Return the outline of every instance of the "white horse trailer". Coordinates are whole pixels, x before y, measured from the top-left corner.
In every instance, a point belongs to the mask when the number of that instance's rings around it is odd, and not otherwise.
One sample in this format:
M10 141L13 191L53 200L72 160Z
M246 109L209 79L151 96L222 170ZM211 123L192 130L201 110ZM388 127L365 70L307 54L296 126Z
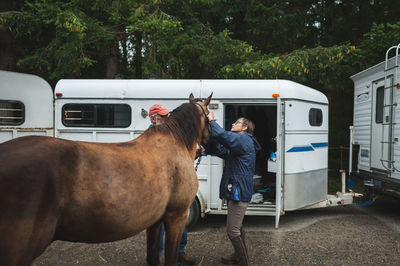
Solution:
M188 101L189 94L193 93L195 97L202 98L209 96L213 91L213 99L209 106L210 110L214 111L218 123L228 130L237 118L243 116L253 121L256 127L255 134L263 149L257 155L254 192L255 196L246 213L248 215L266 215L275 216L275 224L277 228L280 216L286 211L349 204L353 202L354 193L338 193L334 195L327 195L328 137L328 100L322 93L297 83L285 80L60 80L55 87L54 114L54 137L73 140L103 142L120 142L132 140L143 133L149 126L148 110L154 104L161 104L171 110ZM227 214L227 203L219 198L219 186L224 164L223 160L214 156L204 155L198 167L199 190L190 210L189 223L193 223L206 214ZM277 157L271 159L271 153ZM22 92L26 88L21 86Z
M364 181L364 185L375 191L382 193L388 193L400 198L400 108L398 104L400 100L400 55L399 57L400 44L387 49L385 61L384 61L350 77L354 83L354 115L351 138L351 145L356 152L350 154L350 167L349 172L357 173ZM357 168L353 172L352 165L353 157L357 158ZM390 58L391 52L396 54Z
M17 73L5 71L0 71L0 143L17 137L29 135L44 135L53 136L53 93L49 84L41 78L33 75Z

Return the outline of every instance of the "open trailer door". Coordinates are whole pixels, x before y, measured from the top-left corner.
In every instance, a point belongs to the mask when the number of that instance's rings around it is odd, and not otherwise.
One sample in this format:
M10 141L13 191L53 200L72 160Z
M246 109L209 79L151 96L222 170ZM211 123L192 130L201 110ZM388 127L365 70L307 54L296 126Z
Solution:
M276 163L277 167L276 178L276 204L275 223L275 227L278 228L279 224L280 217L283 212L283 194L282 196L283 188L283 179L284 171L283 173L284 151L284 106L278 94L276 98L277 100L277 123L276 146L277 150L276 155Z

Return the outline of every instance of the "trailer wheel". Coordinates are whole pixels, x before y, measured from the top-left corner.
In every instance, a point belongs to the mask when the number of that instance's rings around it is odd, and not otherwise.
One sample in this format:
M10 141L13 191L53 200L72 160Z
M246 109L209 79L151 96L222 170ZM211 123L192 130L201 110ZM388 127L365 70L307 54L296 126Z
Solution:
M200 216L200 206L197 197L196 197L189 209L189 213L187 225L189 229L193 227L197 222Z
M364 196L365 200L370 200L375 201L376 197L376 192L373 188L366 186L365 187L365 191Z

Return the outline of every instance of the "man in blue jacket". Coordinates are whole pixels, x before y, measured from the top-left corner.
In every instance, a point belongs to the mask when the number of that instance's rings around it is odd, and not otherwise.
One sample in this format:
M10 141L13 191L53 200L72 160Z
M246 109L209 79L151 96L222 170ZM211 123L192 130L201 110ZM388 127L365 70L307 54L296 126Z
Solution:
M221 258L222 263L227 264L249 265L248 253L245 243L245 233L242 224L245 213L253 193L253 177L255 170L256 154L261 148L258 142L253 135L254 129L254 124L249 120L242 117L232 124L231 131L226 131L217 124L215 120L214 113L210 111L208 118L210 122L211 132L211 138L207 148L207 153L216 155L226 160L220 185L220 198L228 200L227 230L227 234L233 245L235 253Z

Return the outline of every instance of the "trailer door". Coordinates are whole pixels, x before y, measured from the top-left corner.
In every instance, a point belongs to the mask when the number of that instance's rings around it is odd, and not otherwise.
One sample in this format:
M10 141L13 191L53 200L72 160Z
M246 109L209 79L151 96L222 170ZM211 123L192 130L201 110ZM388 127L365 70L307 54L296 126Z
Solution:
M277 159L276 164L277 162L276 183L276 200L275 227L278 228L279 224L280 217L283 212L283 197L282 193L283 189L283 179L284 173L283 169L284 169L283 165L284 159L284 103L282 102L280 96L277 99L277 132L276 137Z
M371 169L381 171L385 171L391 167L389 161L391 157L390 152L390 142L389 144L390 136L390 128L389 126L391 117L390 116L389 108L385 108L385 105L388 105L390 100L389 90L385 89L384 79L376 81L372 83L372 93L373 97L372 104L371 139L371 150L370 163Z

